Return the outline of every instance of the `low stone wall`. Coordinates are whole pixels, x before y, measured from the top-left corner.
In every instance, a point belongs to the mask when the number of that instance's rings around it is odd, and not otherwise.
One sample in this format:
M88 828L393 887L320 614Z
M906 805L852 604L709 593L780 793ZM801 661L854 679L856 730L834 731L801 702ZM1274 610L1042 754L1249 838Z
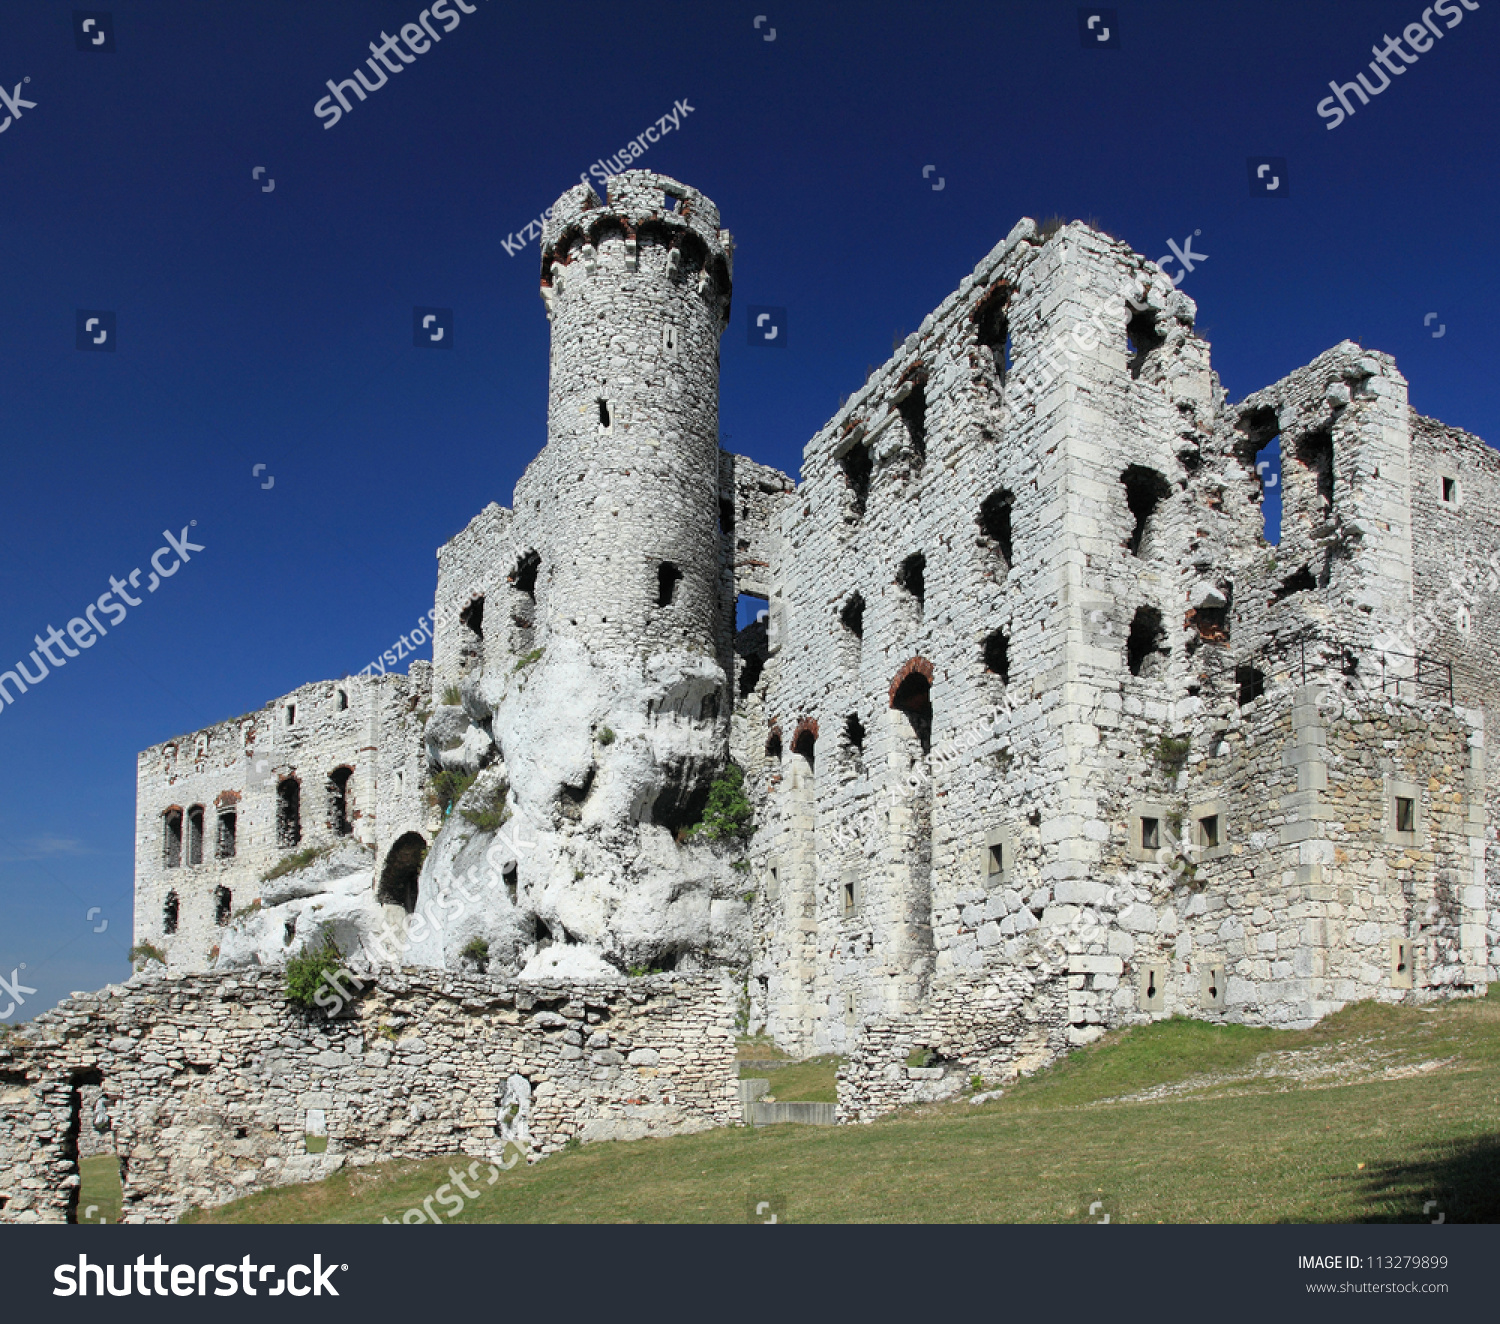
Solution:
M739 1122L732 1005L717 977L661 975L612 983L557 987L430 971L382 974L338 1020L310 1016L285 1002L282 973L142 979L69 999L0 1042L0 1223L67 1222L76 1218L80 1134L93 1126L93 1094L102 1096L110 1119L103 1147L120 1155L126 1222L171 1222L190 1206L212 1206L269 1186L321 1178L341 1167L459 1152L497 1161L512 1141L534 1160L576 1137L588 1141L686 1133Z
M1073 981L1062 966L1034 952L1028 965L998 972L981 986L945 985L930 990L930 1009L920 1015L884 1018L867 1023L838 1074L838 1122L866 1122L895 1109L949 1098L963 1091L975 1075L992 1084L1041 1067L1068 1050L1068 1000ZM918 1049L936 1057L940 1065L912 1066L908 1061Z

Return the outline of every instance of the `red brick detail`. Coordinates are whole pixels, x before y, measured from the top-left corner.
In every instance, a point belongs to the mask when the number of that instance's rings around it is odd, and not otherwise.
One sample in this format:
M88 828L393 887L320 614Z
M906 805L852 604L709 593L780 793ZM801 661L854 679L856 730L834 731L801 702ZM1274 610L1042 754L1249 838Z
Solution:
M239 803L242 797L239 791L231 790L227 790L218 794L215 799L216 806L223 807Z
M933 664L918 654L906 662L895 674L889 688L889 706L896 708L896 695L902 683L914 674L922 674L931 686L933 679Z
M818 739L819 729L817 719L805 717L799 720L794 730L791 745L795 749L803 733L810 733L814 740Z

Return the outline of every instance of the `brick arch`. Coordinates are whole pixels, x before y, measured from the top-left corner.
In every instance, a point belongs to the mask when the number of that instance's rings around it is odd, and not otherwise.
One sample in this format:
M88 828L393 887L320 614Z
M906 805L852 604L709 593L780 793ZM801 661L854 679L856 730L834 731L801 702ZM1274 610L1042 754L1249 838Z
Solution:
M803 717L797 723L794 729L791 744L795 748L800 738L805 734L810 734L814 741L819 737L819 724L815 718Z
M889 689L889 707L897 708L896 696L903 683L914 675L920 675L925 678L930 687L933 682L934 672L932 663L920 655L915 655L900 667L893 677Z
M772 755L773 748L779 756L782 746L782 730L778 721L770 720L765 749L766 755Z

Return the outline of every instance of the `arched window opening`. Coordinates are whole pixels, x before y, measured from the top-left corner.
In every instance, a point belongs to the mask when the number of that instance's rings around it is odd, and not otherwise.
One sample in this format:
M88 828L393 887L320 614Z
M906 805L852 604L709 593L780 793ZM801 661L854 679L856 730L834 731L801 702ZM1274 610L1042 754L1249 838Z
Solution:
M302 834L300 818L300 785L295 777L288 777L279 783L277 789L277 846L284 849L297 846L301 840Z
M183 818L181 809L173 808L166 811L163 816L163 859L164 867L170 869L180 867L182 858L182 834Z
M215 924L221 927L226 926L232 917L232 894L229 888L221 885L216 887L214 895L215 909Z
M794 737L792 745L792 752L804 760L809 770L815 769L815 750L817 734L810 726L804 725Z
M891 698L891 706L905 713L924 755L930 752L933 714L931 699L931 680L922 670L912 669L896 687Z
M427 847L425 840L418 832L408 832L397 839L387 855L377 892L377 900L384 904L400 905L409 915L415 911L418 895L419 878Z

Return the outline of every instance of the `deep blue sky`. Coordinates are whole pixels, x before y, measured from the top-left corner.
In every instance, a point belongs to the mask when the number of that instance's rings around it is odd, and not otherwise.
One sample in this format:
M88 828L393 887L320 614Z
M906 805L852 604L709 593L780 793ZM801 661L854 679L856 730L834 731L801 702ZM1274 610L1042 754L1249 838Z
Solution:
M0 713L0 971L39 989L9 1020L128 973L135 755L141 747L255 707L298 684L361 669L432 605L436 547L511 486L544 441L548 328L537 292L536 244L512 257L500 245L588 169L685 99L694 110L640 162L705 190L736 237L735 319L724 339L720 418L727 446L795 472L806 439L1022 215L1092 218L1152 258L1190 234L1208 260L1184 281L1231 396L1239 399L1347 336L1396 355L1418 409L1498 440L1495 228L1499 2L1486 0L1366 109L1330 132L1314 105L1368 63L1371 46L1421 17L1419 0L1119 3L1120 50L1083 49L1076 4L1007 0L979 4L513 5L490 0L330 130L312 112L329 78L347 78L374 40L417 18L424 0L327 4L115 0L113 54L75 50L71 3L0 0L0 84L37 103L0 135L0 491L0 668L96 598L190 520L203 551L95 646ZM74 347L76 308L115 311L119 351L83 354ZM455 310L452 352L412 347L413 305ZM1287 158L1289 198L1250 197L1245 161L1254 154ZM787 308L786 349L747 345L749 305Z

